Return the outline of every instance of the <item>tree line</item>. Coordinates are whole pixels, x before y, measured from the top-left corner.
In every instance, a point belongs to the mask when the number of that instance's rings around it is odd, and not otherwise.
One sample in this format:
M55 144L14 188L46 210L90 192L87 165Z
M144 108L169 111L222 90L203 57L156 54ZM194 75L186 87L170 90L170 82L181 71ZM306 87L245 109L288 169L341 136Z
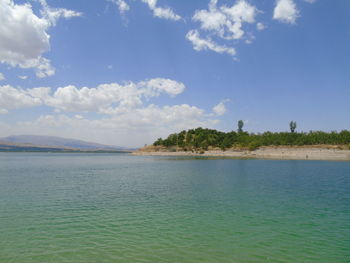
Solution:
M307 133L303 132L296 132L297 125L295 121L290 122L290 132L277 132L249 133L243 130L244 123L241 119L238 123L238 127L237 131L223 132L212 129L198 128L194 129L184 130L179 133L170 134L166 139L160 138L153 143L154 146L177 147L184 151L197 150L207 150L210 148L219 148L223 150L231 148L245 148L250 150L254 150L262 146L293 146L316 145L320 145L324 144L331 145L346 145L350 147L350 131L346 130L339 132L334 131L330 132L316 131L311 131Z

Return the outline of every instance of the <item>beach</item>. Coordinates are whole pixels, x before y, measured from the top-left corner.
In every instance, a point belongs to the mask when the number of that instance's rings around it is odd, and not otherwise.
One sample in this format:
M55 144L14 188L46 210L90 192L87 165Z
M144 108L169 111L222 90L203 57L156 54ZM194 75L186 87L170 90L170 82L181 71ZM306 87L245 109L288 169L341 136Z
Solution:
M344 150L333 147L270 147L262 147L256 150L251 151L247 150L228 150L224 151L220 150L211 150L202 152L182 151L169 151L165 149L159 149L152 147L146 147L132 153L134 155L157 156L201 156L214 157L237 158L262 159L291 160L321 160L344 161L350 161L350 150Z

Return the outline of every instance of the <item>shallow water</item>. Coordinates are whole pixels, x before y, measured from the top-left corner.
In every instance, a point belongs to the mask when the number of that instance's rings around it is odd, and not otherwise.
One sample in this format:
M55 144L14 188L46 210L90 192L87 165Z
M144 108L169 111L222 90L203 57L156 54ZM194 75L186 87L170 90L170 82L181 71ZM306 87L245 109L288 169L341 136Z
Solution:
M0 153L0 262L30 263L35 262L350 262L350 162L243 160L211 160L157 157L130 156L125 154L106 154Z

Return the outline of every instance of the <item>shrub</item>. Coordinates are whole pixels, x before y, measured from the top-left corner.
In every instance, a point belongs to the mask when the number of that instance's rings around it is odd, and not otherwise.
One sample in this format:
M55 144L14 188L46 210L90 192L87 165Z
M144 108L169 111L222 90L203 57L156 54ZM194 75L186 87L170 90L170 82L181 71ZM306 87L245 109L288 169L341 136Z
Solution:
M253 151L259 148L261 145L260 143L256 141L253 141L249 143L248 148L250 151Z

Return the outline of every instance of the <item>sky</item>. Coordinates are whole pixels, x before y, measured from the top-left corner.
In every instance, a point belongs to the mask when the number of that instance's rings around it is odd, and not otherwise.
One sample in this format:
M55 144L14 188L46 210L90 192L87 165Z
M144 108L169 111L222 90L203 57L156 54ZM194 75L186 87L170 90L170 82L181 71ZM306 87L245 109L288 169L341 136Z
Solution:
M196 127L213 128L224 131L236 130L238 120L244 120L244 130L249 132L288 131L290 121L297 121L297 130L307 132L311 130L338 131L350 128L350 0L200 0L183 1L167 0L0 0L0 137L26 134L60 136L119 146L138 147L175 132Z

